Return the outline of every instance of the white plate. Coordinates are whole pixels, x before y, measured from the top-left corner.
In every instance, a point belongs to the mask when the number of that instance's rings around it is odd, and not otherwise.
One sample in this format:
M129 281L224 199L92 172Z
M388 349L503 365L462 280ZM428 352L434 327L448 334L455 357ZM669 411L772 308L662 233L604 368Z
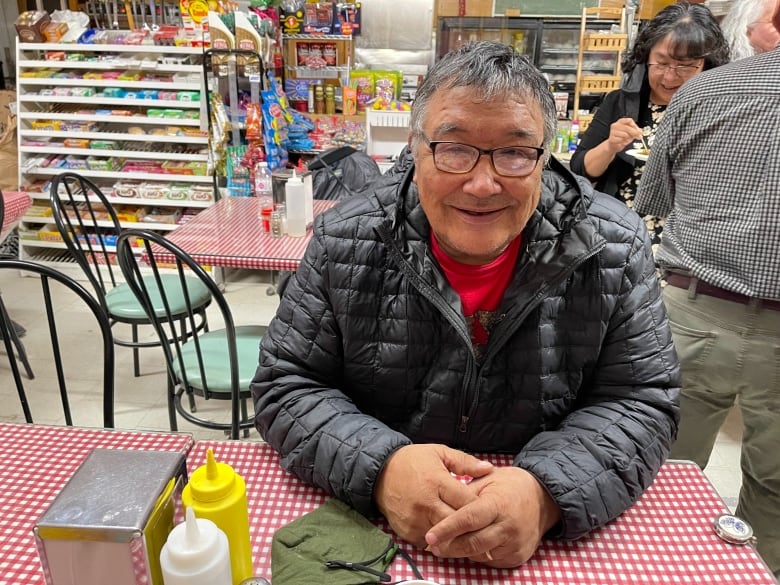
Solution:
M640 161L647 161L649 154L645 154L641 153L636 149L630 149L626 151L628 155L629 155Z

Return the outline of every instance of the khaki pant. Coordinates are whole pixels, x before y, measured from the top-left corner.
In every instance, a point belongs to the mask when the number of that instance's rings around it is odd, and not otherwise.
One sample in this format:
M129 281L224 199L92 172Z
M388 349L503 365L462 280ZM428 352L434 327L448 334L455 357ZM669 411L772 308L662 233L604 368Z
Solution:
M744 423L741 457L742 485L736 512L753 526L758 542L758 550L773 572L780 576L780 312L700 295L690 298L688 291L667 285L663 293L671 324L675 345L681 362L683 378L680 431L670 457L693 460L702 468L706 466L719 430L730 409L737 399Z

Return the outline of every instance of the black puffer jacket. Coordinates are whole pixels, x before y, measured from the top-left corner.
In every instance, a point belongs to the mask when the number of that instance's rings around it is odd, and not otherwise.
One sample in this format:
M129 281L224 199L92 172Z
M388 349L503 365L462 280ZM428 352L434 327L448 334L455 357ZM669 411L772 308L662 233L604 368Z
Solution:
M639 217L620 202L594 191L552 160L552 170L545 170L542 200L525 230L515 277L508 287L481 364L476 362L458 296L449 285L429 250L429 225L420 206L410 173L381 177L374 196L349 199L316 219L312 241L261 344L261 362L252 386L258 431L282 456L282 465L301 479L322 487L365 514L375 512L371 493L384 462L393 451L409 443L441 443L472 452L508 452L516 455L515 463L538 477L561 508L563 521L557 534L574 539L618 516L649 486L668 452L677 428L679 371L645 229Z

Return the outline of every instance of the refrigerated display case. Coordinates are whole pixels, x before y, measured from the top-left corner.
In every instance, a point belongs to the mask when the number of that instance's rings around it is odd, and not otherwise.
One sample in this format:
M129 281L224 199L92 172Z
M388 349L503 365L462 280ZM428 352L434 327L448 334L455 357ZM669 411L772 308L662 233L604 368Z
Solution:
M550 19L519 17L439 17L437 29L437 60L447 52L471 40L495 40L514 46L523 54L527 54L534 64L547 76L554 91L566 92L569 96L567 109L572 110L576 81L578 53L580 34L580 18L564 18ZM612 53L587 53L582 69L596 74L613 72L616 55ZM581 100L583 107L591 108L597 106L603 96L585 96ZM593 21L594 30L609 29L611 22Z
M496 17L439 17L437 27L436 58L439 59L451 50L455 49L468 42L484 40L493 40L514 46L520 53L528 55L531 61L537 64L537 59L541 19L531 19Z

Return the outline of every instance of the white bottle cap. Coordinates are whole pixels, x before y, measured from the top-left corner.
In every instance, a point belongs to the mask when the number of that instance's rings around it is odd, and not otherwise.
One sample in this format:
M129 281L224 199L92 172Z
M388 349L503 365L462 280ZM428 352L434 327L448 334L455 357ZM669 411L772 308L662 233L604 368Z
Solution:
M162 549L160 557L160 563L163 575L164 585L232 585L228 539L224 533L210 519L196 518L192 507L186 507L185 522L174 527Z

